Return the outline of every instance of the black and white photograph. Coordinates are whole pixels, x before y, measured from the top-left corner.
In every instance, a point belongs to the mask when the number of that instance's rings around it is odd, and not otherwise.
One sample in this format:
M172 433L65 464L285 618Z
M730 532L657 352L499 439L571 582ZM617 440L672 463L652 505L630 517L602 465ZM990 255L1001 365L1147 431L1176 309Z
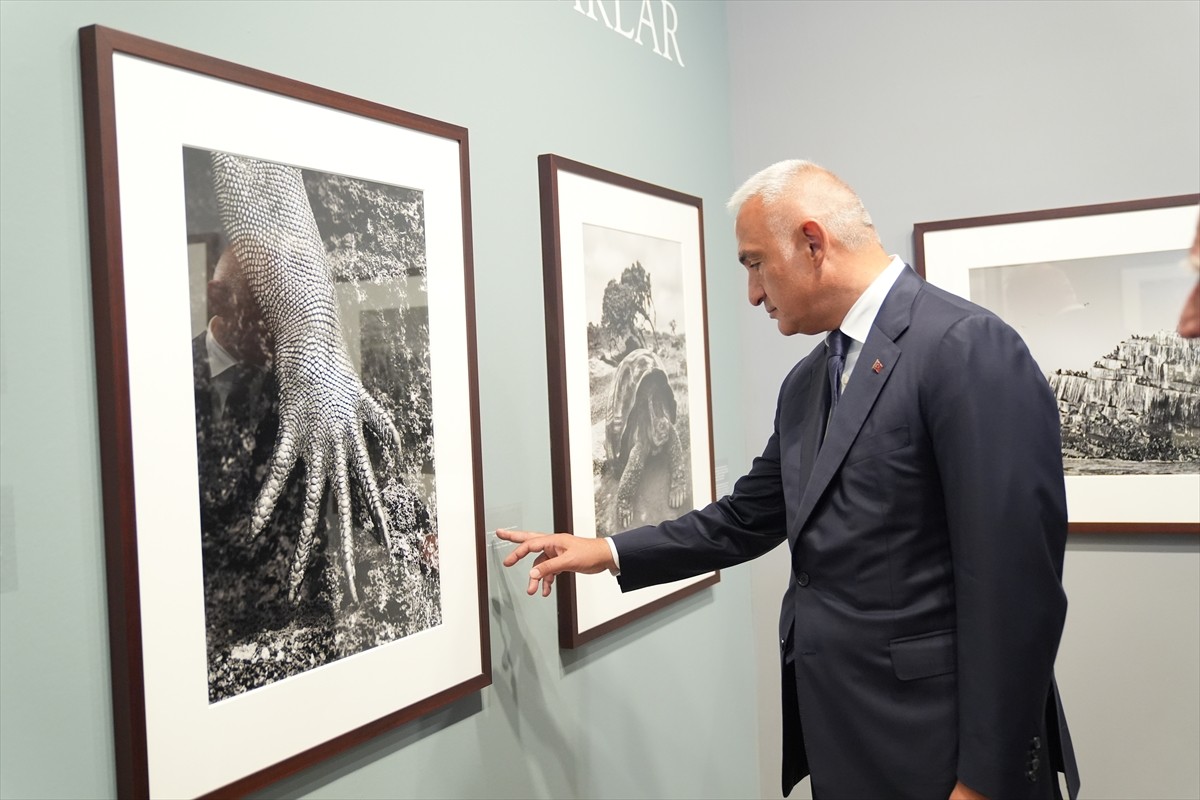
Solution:
M601 536L674 518L692 505L686 343L682 296L682 263L680 243L584 223L582 235L588 309L588 351L595 472L596 533Z
M992 310L1019 333L1041 369L1059 405L1069 531L1083 534L1200 533L1200 383L1200 344L1176 333L1181 308L1196 279L1186 256L1200 213L1200 196L1182 195L919 223L914 226L915 267L931 283Z
M117 793L121 798L243 796L471 695L491 683L472 253L468 131L462 127L95 25L80 30L107 584Z
M1186 251L1165 251L1050 262L1002 266L971 270L971 299L997 313L1021 334L1049 382L1060 405L1064 472L1069 475L1108 474L1167 474L1200 472L1200 340L1183 339L1175 330L1180 299L1186 296L1195 278L1184 265Z
M539 157L541 200L555 529L587 537L607 537L631 528L670 520L715 499L704 282L702 204L699 198L548 153ZM720 574L712 572L674 583L622 593L608 575L565 575L558 585L560 647L575 648L717 582Z
M420 191L194 148L183 148L188 242L208 242L204 258L191 263L197 452L210 699L211 703L440 624L437 532L423 199Z

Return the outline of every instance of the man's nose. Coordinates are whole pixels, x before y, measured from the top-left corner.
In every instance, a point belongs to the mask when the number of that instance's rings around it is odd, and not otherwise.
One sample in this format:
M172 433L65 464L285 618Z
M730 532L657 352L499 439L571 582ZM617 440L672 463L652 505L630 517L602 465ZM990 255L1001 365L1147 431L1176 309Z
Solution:
M756 270L747 270L748 292L748 297L749 303L753 306L757 306L761 304L765 297L765 293L762 288L760 280L758 279Z

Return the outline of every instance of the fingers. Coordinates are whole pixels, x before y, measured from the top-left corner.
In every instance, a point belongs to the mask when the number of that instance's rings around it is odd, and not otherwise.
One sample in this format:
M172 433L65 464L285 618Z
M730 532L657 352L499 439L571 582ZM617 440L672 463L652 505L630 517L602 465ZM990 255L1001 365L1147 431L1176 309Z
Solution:
M360 400L359 404L360 412L368 428L378 439L383 446L384 456L389 469L393 469L393 464L398 460L402 449L402 443L400 435L387 412L383 408L363 387L360 393Z
M388 518L377 484L365 441L360 431L356 430L351 443L352 451L352 461L356 476L363 487L372 518L377 528L380 541L384 545L389 557L393 556Z
M531 596L535 595L538 591L540 583L539 578L533 577L533 573L531 570L527 590L527 594ZM543 561L547 558L543 554L535 562L535 566ZM543 596L547 596L544 593Z
M556 575L565 571L574 571L566 550L560 550L551 543L544 553L535 560L534 565L530 572L531 579L538 580L552 579Z
M527 588L527 594L533 596L538 592L540 583L542 597L550 596L555 578L557 573L551 564L552 559L544 553L534 561L534 569L531 570L529 584Z
M338 510L343 564L352 601L358 603L356 583L356 574L353 555L351 496L345 449L340 441L334 444L334 470L333 478Z
M507 567L515 566L518 562L531 552L540 553L530 572L530 581L526 592L531 596L537 593L540 584L543 597L550 595L555 575L570 568L568 560L563 558L575 537L565 534L546 535L523 531L507 530L502 531L498 530L497 535L510 541L520 541L520 545L504 559L503 564Z
M528 543L542 546L543 550L535 561L529 574L530 582L527 591L529 595L536 594L540 582L542 597L550 596L555 578L558 574L565 572L595 572L579 559L576 546L583 546L579 539L562 533L553 537L547 537Z
M297 441L300 431L294 414L286 414L281 418L280 428L275 447L272 454L268 475L255 502L251 517L251 536L255 537L264 529L286 484L287 479L297 459Z
M501 531L497 531L497 536L506 540L520 543L518 547L514 550L504 559L503 564L508 567L512 567L531 552L543 552L551 543L554 535L547 535L521 531L503 531L508 534L517 534L517 536L502 536Z
M546 574L540 579L541 591L542 597L549 597L552 591L553 584L555 579L555 574ZM532 572L527 590L527 594L532 596L538 592L539 582L539 578L534 578ZM543 553L535 562L535 568L541 575L545 572L538 566L547 563L550 559Z
M290 570L288 592L289 601L295 605L299 597L299 589L310 558L317 525L320 504L326 481L323 453L314 447L314 451L306 460L305 500L300 533Z
M533 537L542 536L547 536L548 534L512 529L497 529L495 533L497 537L515 543L521 543Z

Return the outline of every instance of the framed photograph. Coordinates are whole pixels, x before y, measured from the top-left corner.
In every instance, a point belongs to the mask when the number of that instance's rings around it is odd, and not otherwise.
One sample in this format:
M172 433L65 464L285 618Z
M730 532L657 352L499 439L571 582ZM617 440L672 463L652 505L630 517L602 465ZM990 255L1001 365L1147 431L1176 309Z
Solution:
M548 359L555 530L602 538L630 528L671 519L715 500L704 272L701 199L553 155L539 156ZM571 649L720 580L717 572L624 594L610 575L567 575L558 588L560 645Z
M1060 406L1070 531L1090 533L1200 533L1200 340L1185 340L1175 332L1181 309L1198 276L1187 263L1187 252L1197 229L1200 194L917 224L914 233L917 270L932 283L994 311L1020 333L1050 384Z
M119 796L185 797L242 795L486 686L490 675L482 519L467 130L94 25L80 31Z

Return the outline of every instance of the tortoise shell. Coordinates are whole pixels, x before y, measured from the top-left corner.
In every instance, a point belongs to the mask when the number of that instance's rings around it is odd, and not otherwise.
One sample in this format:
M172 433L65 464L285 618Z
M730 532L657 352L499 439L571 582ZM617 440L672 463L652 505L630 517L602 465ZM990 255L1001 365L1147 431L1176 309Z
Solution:
M676 401L663 365L658 356L648 349L636 349L626 355L618 365L613 381L613 390L606 423L606 447L608 458L614 460L617 468L622 469L628 458L636 426L629 425L636 409L646 409L648 417L650 398L656 396L674 424L677 414Z

